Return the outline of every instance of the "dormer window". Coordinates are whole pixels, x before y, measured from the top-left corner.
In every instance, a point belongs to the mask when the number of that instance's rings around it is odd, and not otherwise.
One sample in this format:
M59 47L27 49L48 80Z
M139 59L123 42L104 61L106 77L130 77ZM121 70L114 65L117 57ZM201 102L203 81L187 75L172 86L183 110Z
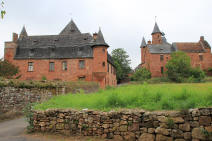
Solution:
M160 61L163 61L164 59L164 55L160 55Z
M30 49L29 54L29 56L33 56L34 54L34 49Z

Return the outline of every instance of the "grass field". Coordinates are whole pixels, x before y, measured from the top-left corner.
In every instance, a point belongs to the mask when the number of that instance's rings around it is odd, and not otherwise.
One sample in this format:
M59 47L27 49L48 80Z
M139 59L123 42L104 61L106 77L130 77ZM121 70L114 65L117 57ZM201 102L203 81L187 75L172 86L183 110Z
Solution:
M149 110L177 110L193 108L202 107L212 107L212 83L190 83L186 84L142 84L121 86L117 88L109 88L105 90L100 90L99 92L91 94L72 94L56 96L44 103L36 105L34 108L40 110L45 110L51 108L63 108L82 109L86 108L90 109L101 110L107 111L112 109L127 108L137 108Z

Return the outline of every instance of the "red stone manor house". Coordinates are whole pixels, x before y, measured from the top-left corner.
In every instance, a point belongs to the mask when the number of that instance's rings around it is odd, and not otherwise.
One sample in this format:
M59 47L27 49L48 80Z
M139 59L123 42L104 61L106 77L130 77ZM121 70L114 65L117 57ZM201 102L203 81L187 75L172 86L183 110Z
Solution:
M212 59L211 48L207 41L205 40L203 36L201 36L199 41L195 42L175 42L171 44L166 41L165 34L161 32L157 24L156 22L152 33L152 41L148 41L147 45L146 42L144 38L143 39L140 47L141 49L141 63L138 67L138 68L143 67L145 67L151 71L152 75L152 77L161 77L166 69L165 70L165 66L167 62L170 58L172 52L181 51L185 52L191 59L191 65L194 67L199 67L203 70L208 70L208 68L212 68Z
M13 40L9 42L5 42L4 59L10 62L19 67L20 72L19 75L21 80L41 80L44 76L48 80L79 81L77 80L93 81L97 81L103 89L106 86L115 86L117 82L116 79L116 72L113 61L107 50L109 46L105 41L100 29L98 33L94 33L93 36L89 33L81 33L72 19L71 22L63 29L59 35L29 36L26 31L24 26L19 36L19 38L17 33L13 33Z

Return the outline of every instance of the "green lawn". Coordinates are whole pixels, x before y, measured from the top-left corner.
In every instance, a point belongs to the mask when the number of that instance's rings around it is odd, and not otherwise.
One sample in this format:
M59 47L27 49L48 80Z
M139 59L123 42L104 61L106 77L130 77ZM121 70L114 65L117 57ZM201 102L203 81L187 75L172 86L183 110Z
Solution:
M129 85L123 86L116 88L111 88L104 90L100 90L99 92L91 94L72 94L56 96L48 101L41 104L35 106L34 108L40 110L45 110L51 108L63 108L82 109L86 108L90 109L101 110L107 111L112 109L127 108L137 108L149 110L176 110L193 108L202 107L212 107L212 83L190 83L186 84L145 84Z

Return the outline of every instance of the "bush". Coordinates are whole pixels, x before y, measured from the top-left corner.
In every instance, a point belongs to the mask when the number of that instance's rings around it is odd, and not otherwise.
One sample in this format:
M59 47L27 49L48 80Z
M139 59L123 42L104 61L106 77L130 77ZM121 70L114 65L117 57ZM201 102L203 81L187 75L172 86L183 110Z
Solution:
M9 78L10 78L18 73L19 71L18 67L12 64L6 60L2 61L1 59L0 62L0 77Z
M176 52L171 54L171 58L166 65L167 72L166 70L166 72L169 79L176 82L200 82L205 78L205 74L204 71L199 68L192 68L190 62L190 57L183 52Z
M190 60L189 56L185 55L187 54L183 52L175 52L171 54L171 59L167 62L166 66L167 72L166 70L167 75L170 80L178 82L181 82L185 79L183 78L187 78L189 77L190 69L191 69Z
M131 77L131 80L136 81L142 81L147 80L151 78L151 73L148 69L144 68L141 68L137 70L136 71Z
M205 72L199 68L191 68L190 72L190 76L193 77L195 82L201 82L205 77Z

